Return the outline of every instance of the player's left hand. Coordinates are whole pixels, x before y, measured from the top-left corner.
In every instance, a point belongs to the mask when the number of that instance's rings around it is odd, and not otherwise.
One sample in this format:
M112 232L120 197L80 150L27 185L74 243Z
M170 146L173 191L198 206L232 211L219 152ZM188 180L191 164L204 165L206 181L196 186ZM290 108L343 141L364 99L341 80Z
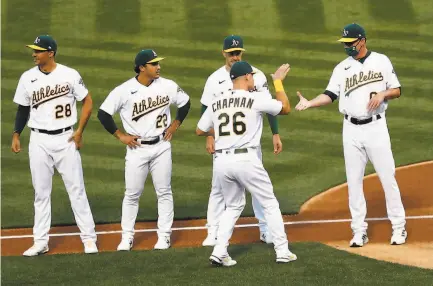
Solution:
M276 155L280 153L281 153L283 146L282 142L280 138L279 134L274 134L273 136L273 140L274 154L276 154Z
M78 129L77 131L75 131L69 139L68 142L74 141L75 145L77 150L80 150L83 144L82 141L82 131L81 133Z
M383 102L385 98L385 94L381 92L379 92L371 98L367 106L367 109L370 111L372 111L379 107L382 102Z
M172 138L174 133L175 133L180 125L180 122L178 120L174 120L170 126L165 130L165 135L163 139L163 140L167 141L171 141Z

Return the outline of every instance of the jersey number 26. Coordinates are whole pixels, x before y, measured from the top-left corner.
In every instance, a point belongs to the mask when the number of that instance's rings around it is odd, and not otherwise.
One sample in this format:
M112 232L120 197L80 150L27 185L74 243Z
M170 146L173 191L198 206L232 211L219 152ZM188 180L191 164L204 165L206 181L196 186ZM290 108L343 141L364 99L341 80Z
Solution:
M218 120L222 121L219 125L218 129L219 135L220 136L227 136L231 135L231 132L235 133L237 135L242 135L246 130L246 124L240 119L245 118L245 114L242 112L235 112L231 118L230 115L226 113L221 113L218 118ZM222 129L224 128L230 124L230 120L232 123L232 131L229 127L227 131Z

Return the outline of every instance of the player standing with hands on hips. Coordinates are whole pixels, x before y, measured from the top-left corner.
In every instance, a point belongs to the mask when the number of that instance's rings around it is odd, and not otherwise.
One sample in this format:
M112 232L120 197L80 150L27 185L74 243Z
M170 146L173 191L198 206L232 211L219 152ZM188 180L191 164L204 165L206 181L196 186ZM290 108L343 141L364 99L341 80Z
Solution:
M389 100L400 97L401 93L401 86L388 56L367 50L365 29L354 23L344 27L342 37L339 41L343 43L348 57L335 67L325 92L308 102L298 91L300 100L295 110L304 110L329 104L339 97L339 110L344 115L343 134L343 143L346 172L349 194L349 206L352 218L351 226L354 235L350 243L350 247L361 247L368 242L366 216L367 211L363 188L363 180L366 164L369 159L372 163L378 175L385 193L387 212L392 225L393 232L390 243L394 245L405 244L407 236L405 228L405 213L395 175L395 166L385 114Z
M80 75L76 70L55 62L57 43L50 35L41 35L35 39L34 43L26 46L33 50L33 58L36 66L23 73L19 81L13 101L18 104L18 108L15 121L15 127L12 140L12 151L18 154L21 150L20 143L20 135L28 121L31 131L29 146L29 159L33 185L35 192L34 206L35 210L33 233L34 237L34 245L23 253L24 256L35 256L48 252L49 231L51 222L51 202L52 178L55 167L61 175L68 193L75 219L80 231L85 253L97 253L95 225L85 190L81 160L79 150L82 146L82 134L91 114L93 105L91 96ZM73 131L73 127L77 120L76 101L83 101L81 116L77 130Z
M133 247L134 228L139 206L139 199L144 188L144 184L149 172L151 173L158 203L158 240L153 249L166 249L170 247L170 237L174 214L173 199L171 187L172 164L171 145L170 140L187 115L190 108L190 102L189 97L174 81L160 77L160 61L164 59L160 57L152 50L142 50L135 56L135 71L137 75L117 87L110 93L101 106L98 115L99 120L107 131L112 134L123 143L127 145L125 168L125 195L123 200L121 225L122 229L122 239L116 250L121 251L128 251ZM121 132L117 127L112 117L116 112L119 112L126 133ZM178 107L176 118L171 124L170 103Z
M284 64L272 75L276 91L276 100L269 98L259 92L250 93L254 88L253 68L246 62L241 61L233 64L229 74L233 84L233 90L229 90L212 101L198 123L196 133L200 136L215 136L214 176L220 185L226 207L221 217L217 235L218 239L210 258L211 264L219 266L232 266L237 263L229 256L227 249L234 227L245 205L245 189L249 191L262 207L276 253L276 263L286 263L297 259L296 255L290 252L279 205L274 193L271 181L256 150L260 145L262 130L262 111L275 116L279 114L288 114L290 110L290 104L283 88L282 81L290 69L289 64Z
M230 75L230 70L233 64L242 60L244 50L243 39L237 35L229 35L224 40L222 53L225 59L225 65L218 69L208 77L204 89L201 99L202 107L202 115L215 97L217 97L232 89L233 85ZM209 198L207 214L207 221L208 235L201 245L206 246L215 246L217 238L216 234L218 229L219 220L225 208L223 196L214 175L213 174L211 192ZM267 226L262 208L255 198L252 196L252 204L255 216L259 220L260 240L266 243L272 243L272 239L268 233ZM253 76L255 87L249 92L258 92L267 98L273 98L270 94L266 77L262 72L254 67L252 67L255 72ZM278 124L277 117L267 114L268 119L273 135L274 154L279 154L282 150L282 143L278 131ZM209 153L214 155L215 149L215 142L213 136L208 136L206 140L206 148ZM256 149L259 157L262 158L262 152L259 144Z

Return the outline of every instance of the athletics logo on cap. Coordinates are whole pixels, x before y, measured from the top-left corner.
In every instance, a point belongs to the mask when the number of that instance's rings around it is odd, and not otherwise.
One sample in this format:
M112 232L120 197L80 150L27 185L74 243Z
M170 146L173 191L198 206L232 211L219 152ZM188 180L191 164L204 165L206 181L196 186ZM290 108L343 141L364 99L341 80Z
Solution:
M223 47L223 51L228 53L234 51L245 51L245 49L243 47L243 41L241 37L236 35L232 35L227 37L224 39Z
M33 44L29 45L25 45L29 48L34 49L32 50L47 51L52 51L56 52L57 50L57 45L55 41L51 36L47 35L40 35L35 39Z
M233 38L232 45L231 44L232 48L234 46L238 46L239 45L239 41L238 41L234 39Z

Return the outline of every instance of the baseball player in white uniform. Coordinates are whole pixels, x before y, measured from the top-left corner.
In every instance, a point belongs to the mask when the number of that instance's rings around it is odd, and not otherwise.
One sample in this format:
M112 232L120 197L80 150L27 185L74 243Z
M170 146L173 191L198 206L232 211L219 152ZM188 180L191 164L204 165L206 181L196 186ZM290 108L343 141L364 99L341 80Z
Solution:
M232 90L233 84L230 78L230 70L232 65L237 62L242 60L242 55L245 50L243 44L243 39L237 35L230 35L224 39L222 53L225 59L225 65L220 68L210 75L206 82L201 99L202 107L202 115L215 97L218 97L228 90ZM207 222L208 234L206 238L203 242L203 246L215 246L217 238L216 235L218 228L220 218L225 208L224 200L220 188L215 179L213 174L211 191L209 199L207 214ZM259 222L260 240L266 243L272 243L272 239L267 231L267 227L262 207L260 205L254 197L252 197L252 204L255 215ZM251 92L259 92L267 98L271 99L272 97L269 91L267 80L265 75L259 70L253 67L255 72L253 76L255 85ZM278 124L277 117L267 114L273 135L274 154L279 154L282 150L282 143L278 131ZM214 154L215 148L215 142L213 136L207 136L206 148L209 153ZM262 158L260 143L256 148L259 158Z
M211 264L219 266L232 266L237 263L228 255L227 248L236 222L245 206L245 189L249 191L263 208L268 227L277 256L276 261L280 263L286 263L297 259L296 255L290 252L279 205L273 191L273 187L268 174L264 168L256 149L260 147L260 142L262 131L262 111L275 116L279 114L288 114L290 110L290 105L282 85L282 81L291 67L287 64L283 65L272 75L276 89L276 100L269 98L260 92L250 93L255 87L252 67L246 62L240 61L233 64L230 73L230 77L233 82L233 89L225 91L221 96L214 98L198 123L196 133L201 136L215 135L214 175L220 185L226 208L221 217L217 235L218 239L210 258Z
M111 133L123 143L127 145L125 168L125 195L123 200L121 225L122 229L122 239L116 250L123 251L128 251L133 247L134 228L139 206L139 199L144 188L144 184L149 172L151 173L158 203L158 240L153 249L166 249L170 247L170 237L174 214L171 184L172 164L171 145L170 140L188 113L190 106L189 96L173 81L160 76L160 61L164 59L160 57L152 50L141 50L135 58L135 71L137 75L117 87L110 93L101 106L97 116L107 131ZM119 113L126 133L121 132L117 127L112 117L115 113ZM176 105L178 110L176 118L171 124L170 104Z
M388 57L382 54L367 50L365 29L354 23L344 27L342 37L338 40L343 43L348 57L341 62L335 67L325 92L309 102L298 92L300 100L295 109L302 110L332 103L335 99L339 98L339 111L344 115L343 130L343 142L347 181L349 192L349 206L352 218L351 226L354 235L349 245L353 247L361 247L368 242L366 216L366 203L363 191L363 180L366 163L370 160L375 168L383 187L385 193L387 212L392 225L393 232L390 243L396 245L405 243L407 236L405 228L405 212L402 202L398 185L395 178L395 166L385 114L389 100L400 97L401 87L396 74Z
M16 153L21 152L20 141L20 135L28 121L28 125L31 131L29 146L29 155L30 167L35 195L34 205L35 211L33 232L34 238L34 245L24 252L23 256L35 256L48 252L49 231L51 222L51 202L52 178L55 168L61 175L68 193L76 222L81 232L85 253L97 253L95 226L85 189L80 154L78 150L82 145L82 135L92 110L92 99L80 75L75 69L56 63L55 58L57 47L55 40L49 35L41 35L35 39L34 43L26 46L33 50L34 62L36 66L23 73L19 81L13 101L18 104L18 108L12 142L12 151ZM83 101L81 116L77 130L72 129L77 120L76 101Z

